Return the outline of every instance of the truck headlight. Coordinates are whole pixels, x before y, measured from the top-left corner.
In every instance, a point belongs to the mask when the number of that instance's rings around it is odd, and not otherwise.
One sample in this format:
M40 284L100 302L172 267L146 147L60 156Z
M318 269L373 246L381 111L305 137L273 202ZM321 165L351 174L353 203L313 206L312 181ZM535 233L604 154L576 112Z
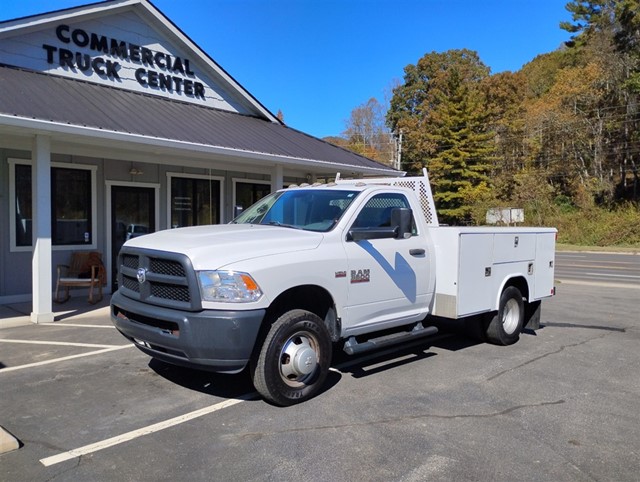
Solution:
M259 287L252 277L248 274L240 272L228 271L199 271L198 276L201 292L202 299L205 301L220 302L232 302L236 303L251 302L257 301L263 294Z

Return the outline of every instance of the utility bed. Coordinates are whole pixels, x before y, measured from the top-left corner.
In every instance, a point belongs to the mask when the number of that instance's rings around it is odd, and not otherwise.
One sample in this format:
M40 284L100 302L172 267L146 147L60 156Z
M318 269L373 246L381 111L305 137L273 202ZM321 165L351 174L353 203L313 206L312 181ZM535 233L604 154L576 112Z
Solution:
M439 227L430 231L435 246L436 266L436 291L434 301L433 314L440 317L458 318L496 309L504 282L517 274L524 275L530 290L525 296L529 303L554 295L554 264L556 228L515 228L449 227Z

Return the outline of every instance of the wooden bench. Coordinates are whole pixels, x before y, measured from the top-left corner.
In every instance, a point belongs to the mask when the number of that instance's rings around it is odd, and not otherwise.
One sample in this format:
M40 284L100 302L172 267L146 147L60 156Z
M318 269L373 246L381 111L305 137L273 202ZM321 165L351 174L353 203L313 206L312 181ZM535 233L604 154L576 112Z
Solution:
M106 283L106 272L101 257L101 253L87 251L85 252L73 252L71 256L70 265L64 265L61 264L57 266L57 276L55 302L60 303L64 303L70 299L69 288L74 287L89 287L89 303L94 304L102 300L103 296L102 288ZM98 288L98 292L99 298L94 298L94 288ZM60 298L60 289L63 288L65 293L63 299Z

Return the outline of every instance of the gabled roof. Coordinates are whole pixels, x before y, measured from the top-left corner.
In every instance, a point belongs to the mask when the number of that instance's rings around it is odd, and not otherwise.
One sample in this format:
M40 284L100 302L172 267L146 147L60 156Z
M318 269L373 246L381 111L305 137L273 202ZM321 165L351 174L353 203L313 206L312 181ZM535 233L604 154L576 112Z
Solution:
M243 87L154 5L149 0L108 0L81 6L0 22L0 40L15 35L41 30L63 21L84 21L128 11L133 11L145 20L169 40L182 46L186 51L206 64L209 73L217 82L238 95L243 105L255 114L273 122L282 122Z
M262 118L238 114L193 104L62 77L4 66L0 66L0 125L28 127L41 131L64 132L80 135L102 137L129 142L150 144L163 142L182 149L279 162L286 164L302 163L306 166L338 171L342 169L368 174L398 174L392 168L288 127Z

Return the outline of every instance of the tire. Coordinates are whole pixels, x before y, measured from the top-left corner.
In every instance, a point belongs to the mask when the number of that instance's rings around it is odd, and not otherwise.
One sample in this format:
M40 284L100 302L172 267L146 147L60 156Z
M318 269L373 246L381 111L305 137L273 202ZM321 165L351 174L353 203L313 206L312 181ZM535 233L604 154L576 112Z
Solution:
M501 294L498 311L491 314L486 331L487 342L498 345L510 345L516 343L523 328L525 313L524 308L524 304L521 292L515 286L508 286Z
M259 353L253 363L251 372L254 386L267 401L280 406L288 406L308 400L317 394L325 381L330 366L332 354L332 343L327 327L319 317L312 313L302 310L292 310L281 315L270 328Z

